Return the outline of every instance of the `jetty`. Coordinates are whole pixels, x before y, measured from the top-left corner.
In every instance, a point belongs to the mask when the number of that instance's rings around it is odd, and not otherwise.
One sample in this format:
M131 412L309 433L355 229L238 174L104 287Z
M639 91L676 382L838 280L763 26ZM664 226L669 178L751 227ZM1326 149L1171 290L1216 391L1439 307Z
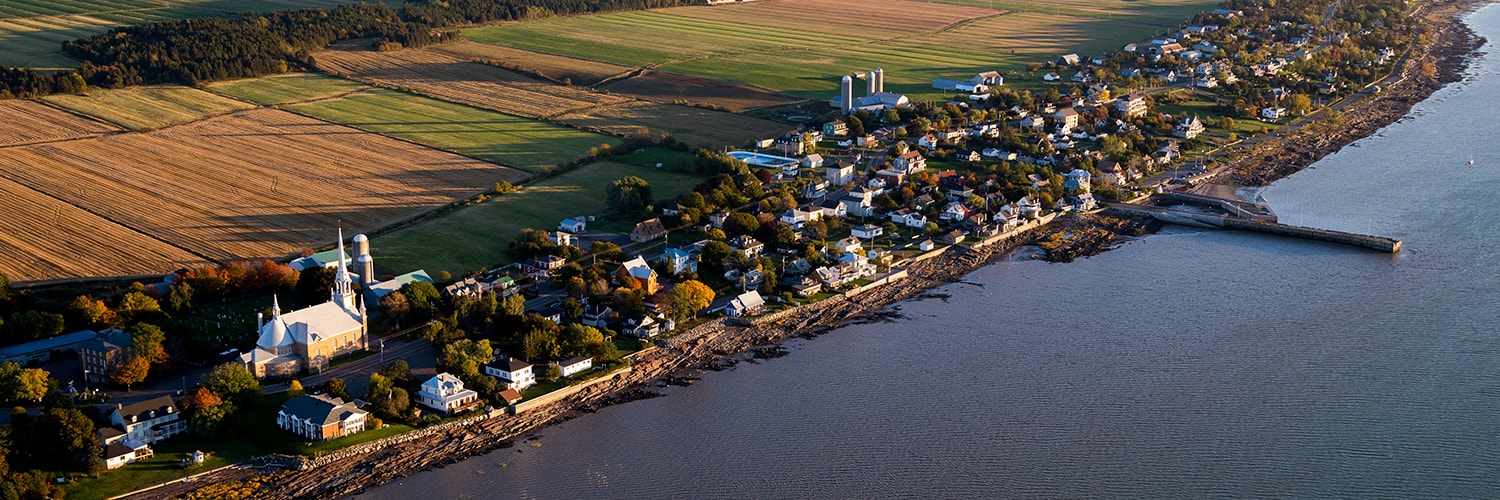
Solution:
M1120 215L1148 217L1172 224L1251 231L1351 245L1387 253L1398 253L1403 242L1392 238L1339 231L1290 225L1279 223L1274 212L1262 202L1248 202L1180 192L1169 192L1148 197L1144 203L1115 203L1103 211Z

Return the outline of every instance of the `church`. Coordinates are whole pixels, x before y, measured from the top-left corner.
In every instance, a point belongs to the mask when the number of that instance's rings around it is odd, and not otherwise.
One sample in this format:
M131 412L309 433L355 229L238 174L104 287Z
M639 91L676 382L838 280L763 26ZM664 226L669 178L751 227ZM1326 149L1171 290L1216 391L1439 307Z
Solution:
M367 335L368 321L364 302L355 293L340 229L338 246L336 276L329 302L282 314L278 299L274 298L269 321L258 317L259 333L256 349L239 356L247 369L257 378L294 376L303 372L316 372L327 368L332 359L364 350L368 347ZM363 259L360 264L369 268L367 240L363 235L356 235L355 241ZM361 269L361 280L365 281L371 270Z

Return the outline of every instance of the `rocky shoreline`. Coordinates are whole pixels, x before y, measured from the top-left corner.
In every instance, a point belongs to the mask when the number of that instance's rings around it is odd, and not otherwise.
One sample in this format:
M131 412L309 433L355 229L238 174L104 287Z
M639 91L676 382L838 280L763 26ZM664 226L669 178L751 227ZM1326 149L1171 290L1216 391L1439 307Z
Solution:
M1471 55L1487 42L1460 21L1459 17L1484 0L1436 0L1420 7L1411 16L1418 20L1424 40L1419 40L1394 81L1378 91L1350 103L1339 112L1334 120L1320 118L1274 140L1265 141L1240 151L1224 167L1231 175L1219 177L1213 182L1197 187L1194 191L1231 198L1238 187L1264 186L1298 171L1358 140L1369 136L1406 115L1414 105L1426 99L1445 85L1462 80Z

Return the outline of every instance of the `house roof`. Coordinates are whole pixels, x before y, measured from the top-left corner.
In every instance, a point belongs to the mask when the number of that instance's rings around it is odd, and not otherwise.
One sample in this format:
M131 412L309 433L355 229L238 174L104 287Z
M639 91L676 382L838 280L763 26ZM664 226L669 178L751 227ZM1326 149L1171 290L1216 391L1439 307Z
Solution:
M569 367L577 365L583 363L592 361L591 357L574 356L563 360L559 361L559 365L563 367Z
M495 360L488 365L499 370L513 373L531 368L532 364L513 358L502 360Z
M0 359L37 352L53 350L69 345L89 341L100 335L92 330L84 330L8 347L0 349ZM128 344L128 336L125 343Z
M459 393L465 391L462 381L455 376L448 373L444 372L438 374L422 384L422 390L430 394L447 395Z
M129 455L133 455L136 451L118 442L114 442L106 446L104 459L111 460Z
M398 290L403 286L409 283L418 282L423 282L432 283L435 281L423 270L417 270L405 274L399 275L389 280L373 284L367 292L366 300L378 303L378 301L390 293Z
M159 397L119 407L116 410L128 424L138 422L142 422L169 414L177 414L178 410L170 396L159 396ZM130 416L135 416L137 420L132 420Z
M744 293L732 300L729 306L743 311L759 307L764 305L764 301L759 292L755 290L751 290Z
M516 390L507 388L500 392L500 397L508 403L513 403L521 400L522 396Z
M297 418L309 420L317 424L325 425L343 421L354 416L368 414L364 410L360 410L351 403L348 403L337 397L325 395L307 395L285 401L282 411Z
M654 277L655 271L651 269L643 257L638 256L621 264L622 268L631 276L638 279L650 279Z
M664 234L666 230L659 218L653 218L648 220L638 223L632 231L632 235L638 235L647 236Z

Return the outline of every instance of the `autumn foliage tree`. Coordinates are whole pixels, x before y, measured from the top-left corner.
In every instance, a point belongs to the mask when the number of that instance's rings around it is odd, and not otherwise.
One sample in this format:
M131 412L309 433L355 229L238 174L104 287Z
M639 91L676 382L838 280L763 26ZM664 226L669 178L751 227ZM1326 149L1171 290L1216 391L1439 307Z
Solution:
M111 365L106 374L109 381L117 385L124 386L128 392L132 386L145 380L150 368L150 362L146 357L132 354L122 360Z
M672 308L674 317L679 321L692 316L712 303L716 296L715 292L708 286L696 280L687 280L675 286L669 294L669 298Z

